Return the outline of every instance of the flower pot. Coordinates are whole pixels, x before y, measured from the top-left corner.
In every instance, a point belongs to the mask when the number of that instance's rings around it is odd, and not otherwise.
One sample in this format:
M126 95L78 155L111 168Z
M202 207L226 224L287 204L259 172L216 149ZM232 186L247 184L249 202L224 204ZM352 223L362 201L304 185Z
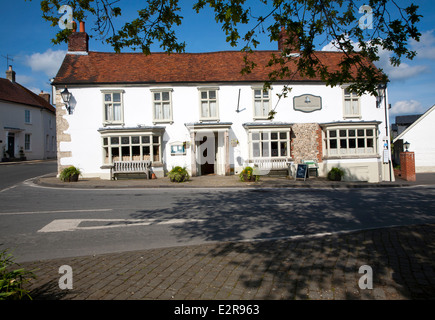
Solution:
M71 175L68 179L68 182L77 182L79 177L79 175L77 174L73 174L75 175Z

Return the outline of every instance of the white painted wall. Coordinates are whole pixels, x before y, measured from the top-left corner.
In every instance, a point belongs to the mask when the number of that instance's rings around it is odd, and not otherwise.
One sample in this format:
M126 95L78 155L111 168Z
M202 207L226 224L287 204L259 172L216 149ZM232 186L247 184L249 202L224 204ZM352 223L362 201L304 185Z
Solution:
M173 123L159 123L155 125L167 127L163 138L167 141L167 146L164 151L163 161L166 165L165 169L170 170L174 165L186 166L190 170L191 154L191 149L187 149L186 156L170 156L170 143L181 141L190 141L189 131L184 124L200 121L200 101L198 88L207 87L218 87L219 110L220 122L231 122L232 126L229 132L229 140L236 139L240 142L236 148L230 147L230 162L234 164L235 174L243 168L243 162L238 163L237 158L247 160L249 156L248 136L243 124L249 122L254 122L253 117L254 109L252 86L262 86L262 83L250 84L224 84L214 83L206 86L200 85L125 86L83 87L67 87L73 96L74 109L73 114L63 116L69 123L69 127L65 133L72 136L71 142L60 142L60 151L72 151L72 158L61 158L61 165L76 165L82 170L85 177L108 177L108 171L99 168L103 163L103 152L101 144L101 135L97 130L103 127L103 100L101 90L124 90L124 127L136 127L140 125L153 126L152 107L152 89L163 88L173 88L172 95L173 109ZM343 118L343 92L341 87L330 88L323 85L311 84L298 84L294 86L288 97L279 100L276 94L280 93L284 86L274 85L272 91L272 106L277 111L274 122L300 123L324 123L351 120ZM353 119L353 121L380 121L378 136L378 149L380 153L383 147L382 140L384 136L385 120L385 108L376 108L376 98L371 96L362 96L361 101L361 119ZM310 94L322 97L322 110L310 113L305 113L293 110L293 97L303 94ZM359 160L371 164L366 167L376 171L371 181L379 179L379 170L373 168L379 167L381 159L377 158ZM239 89L241 89L239 108L242 112L237 113ZM224 157L224 150L219 149L217 157ZM222 174L223 168L218 168L218 173ZM329 164L341 162L330 160Z

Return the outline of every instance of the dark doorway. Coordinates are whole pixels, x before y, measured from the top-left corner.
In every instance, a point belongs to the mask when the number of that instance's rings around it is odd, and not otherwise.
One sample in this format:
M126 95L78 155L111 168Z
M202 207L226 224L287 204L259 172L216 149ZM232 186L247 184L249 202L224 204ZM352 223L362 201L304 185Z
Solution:
M215 174L215 167L217 148L217 143L215 135L212 136L208 135L203 137L199 142L199 146L200 172L201 175ZM208 139L213 139L213 141L208 141Z
M8 136L8 142L7 147L8 145L7 152L10 158L14 158L15 154L14 155L15 143L15 134L13 133L9 133Z

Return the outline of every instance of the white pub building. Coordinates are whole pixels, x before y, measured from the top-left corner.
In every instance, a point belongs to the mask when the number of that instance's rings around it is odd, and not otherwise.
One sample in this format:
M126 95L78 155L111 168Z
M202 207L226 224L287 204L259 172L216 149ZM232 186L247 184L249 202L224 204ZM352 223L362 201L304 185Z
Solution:
M73 165L80 168L84 177L111 178L111 165L115 162L149 161L151 173L160 179L175 166L185 167L193 177L207 174L226 175L238 174L244 167L258 165L264 169L286 169L288 165L310 160L317 162L319 176L326 176L331 167L339 167L345 171L347 180L376 182L392 180L390 163L389 146L387 94L380 100L370 95L358 96L348 91L346 85L330 88L316 78L305 79L297 76L272 83L271 89L263 92L263 83L268 80L269 68L265 67L272 54L280 54L281 50L255 51L250 58L258 65L251 74L241 75L244 53L237 51L171 54L113 53L93 52L88 50L88 38L82 23L79 31L70 36L67 54L52 84L56 90L58 170ZM317 52L318 58L335 69L343 56L337 52ZM285 84L293 88L286 98L278 98ZM65 105L60 92L70 92L69 102ZM270 109L277 112L273 120L267 120Z

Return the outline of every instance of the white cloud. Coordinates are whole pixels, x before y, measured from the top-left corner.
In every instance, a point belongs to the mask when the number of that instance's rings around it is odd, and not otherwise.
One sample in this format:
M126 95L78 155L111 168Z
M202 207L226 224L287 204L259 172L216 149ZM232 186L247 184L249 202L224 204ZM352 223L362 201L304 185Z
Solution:
M32 71L43 72L50 78L54 77L57 73L64 58L67 51L61 50L55 50L49 49L43 53L35 53L29 56L26 56L26 64L31 67Z
M410 44L413 51L414 49L417 53L417 58L435 59L435 41L434 30L428 30L430 31L423 32L420 38L420 41L418 42L413 39L411 39Z
M425 112L425 108L423 107L421 103L415 100L404 100L400 101L397 101L392 107L390 111L390 115L394 116L395 115L408 115L424 113Z
M384 50L378 46L378 50L379 61L374 62L377 67L382 69L388 76L391 81L396 80L403 80L411 78L419 75L423 73L427 73L431 72L429 66L425 65L411 65L407 63L403 62L398 66L396 67L391 64L390 59L392 55L391 51ZM425 55L430 55L432 51L426 48L434 49L434 56L431 58L435 58L435 48L430 48L431 44L435 43L435 37L430 33L429 35L421 36L424 41L426 49L417 50L425 53ZM334 41L332 41L323 47L321 51L339 51L338 47ZM351 40L350 41L354 47L359 47L358 44ZM415 40L413 45L411 42L411 46L413 46L413 50L416 50L415 46L418 44ZM358 48L355 50L357 51L360 49Z

